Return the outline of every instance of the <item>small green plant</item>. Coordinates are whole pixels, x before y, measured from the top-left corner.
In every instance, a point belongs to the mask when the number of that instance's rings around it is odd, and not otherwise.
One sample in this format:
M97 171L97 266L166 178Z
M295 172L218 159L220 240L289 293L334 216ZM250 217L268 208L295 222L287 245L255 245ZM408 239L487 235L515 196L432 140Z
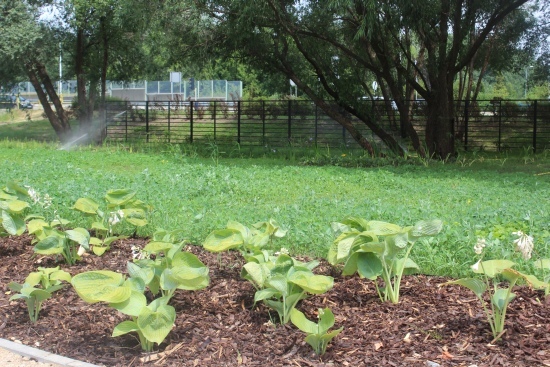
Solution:
M328 332L333 326L335 322L334 314L332 312L328 307L324 309L319 309L318 314L319 322L317 323L310 321L306 317L301 311L294 309L291 312L291 322L299 329L307 334L305 340L314 350L317 355L323 355L326 351L328 343L340 333L344 327Z
M28 208L30 208L30 204L26 200L30 198L29 191L14 182L10 181L0 192L0 224L0 236L11 235L20 235L24 233L26 229L25 218L25 213Z
M274 238L283 238L287 233L275 220L271 219L266 222L261 222L254 224L252 228L249 228L236 221L229 221L225 229L215 230L207 236L203 245L206 250L212 252L221 252L237 248L244 254L254 254L258 253Z
M434 236L440 232L442 228L441 220L421 221L412 226L404 227L389 223L378 221L369 221L359 218L350 217L340 223L333 223L333 229L338 235L329 250L328 261L333 265L344 263L342 275L351 275L357 272L362 277L374 280L379 297L383 301L389 300L396 305L399 301L401 279L403 275L412 273L418 270L418 266L409 256L414 245L421 237ZM380 276L385 284L380 288L376 280Z
M543 280L546 284L546 287L544 288L545 296L546 298L550 293L550 259L546 258L544 259L539 259L534 262L535 268L540 269L542 270L543 274Z
M58 268L45 268L39 267L37 272L33 272L28 275L23 284L11 282L7 285L11 290L19 293L12 296L10 300L22 299L26 302L30 320L34 323L37 321L42 304L46 299L50 298L53 293L63 287L62 281L70 282L71 278L70 274ZM41 285L41 289L36 287Z
M117 190L108 190L104 197L106 204L106 208L102 208L95 200L88 198L79 198L72 208L94 218L90 229L95 230L98 240L92 240L92 243L100 247L108 247L111 242L119 238L113 238L113 228L119 223L128 223L134 227L134 234L138 227L143 227L148 223L147 216L150 210L150 206L135 198L137 192L126 189L121 189Z
M480 301L490 326L493 337L493 342L499 340L504 333L506 314L509 305L517 295L513 292L513 288L520 280L536 289L547 289L549 284L539 281L535 276L522 273L512 268L516 265L513 261L502 259L482 261L484 250L486 244L485 239L478 239L474 249L475 253L480 256L478 262L471 267L473 272L482 276L482 279L474 278L464 278L444 283L441 285L458 285L463 286L473 291L476 296ZM514 241L517 250L521 252L524 259L526 260L530 259L533 248L533 238L520 231L513 233L520 237ZM489 293L490 310L486 305L484 298L485 292ZM501 280L506 280L506 286L501 287Z
M241 273L242 278L249 280L257 289L254 299L255 302L263 301L269 307L273 309L278 313L281 324L286 324L290 319L291 312L296 306L299 301L307 298L307 293L314 294L322 294L333 288L333 278L328 276L314 274L312 271L318 264L317 260L307 263L303 263L285 254L280 254L278 257L270 256L266 250L264 253L251 257L249 262L243 266Z
M124 321L115 327L112 336L117 336L132 332L137 332L142 350L152 351L154 343L161 344L172 328L176 316L175 309L168 304L176 289L191 290L198 290L206 287L209 283L208 268L193 254L181 251L185 243L173 244L174 233L161 230L156 232L153 240L144 247L143 253L148 255L127 264L127 268L130 277L126 279L123 275L110 271L103 270L86 272L76 275L71 282L77 293L87 303L105 302L122 313L132 317L132 320ZM148 304L144 293L147 288L154 295L161 293L160 297ZM150 260L149 255L156 255Z

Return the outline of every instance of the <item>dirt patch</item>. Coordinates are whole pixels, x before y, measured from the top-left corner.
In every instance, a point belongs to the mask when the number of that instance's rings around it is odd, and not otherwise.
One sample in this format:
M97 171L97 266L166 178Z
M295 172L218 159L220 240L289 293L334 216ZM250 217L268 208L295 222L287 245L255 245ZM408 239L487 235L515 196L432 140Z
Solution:
M323 263L316 269L317 273L335 276L335 287L326 294L309 298L298 306L312 320L319 307L330 307L336 316L336 327L344 326L344 330L329 346L325 355L318 358L304 341L304 334L291 325L272 327L269 321L278 317L261 304L253 305L254 287L239 277L243 259L235 252L221 254L221 259L197 246L188 246L210 269L211 282L208 288L194 292L178 291L171 302L178 312L175 326L157 353L148 356L142 353L135 337L130 335L114 338L110 336L115 325L127 318L103 304L90 305L83 302L69 285L44 304L39 320L34 325L29 322L25 304L21 301L9 302L9 281L23 282L28 273L40 266L60 266L73 275L87 270L108 269L125 272L127 261L131 259L131 245L145 243L143 239L118 240L103 257L88 256L71 268L57 263L54 258L33 255L30 236L0 238L0 337L20 341L33 347L37 342L42 349L87 362L112 366L354 366L550 366L550 306L544 302L543 295L526 288L516 288L517 298L510 306L505 333L501 341L491 344L492 336L481 307L472 292L458 287L437 287L447 279L422 275L406 277L403 282L401 303L397 305L379 302L373 282L355 277L342 278L336 275L330 265ZM146 363L147 357L157 360Z

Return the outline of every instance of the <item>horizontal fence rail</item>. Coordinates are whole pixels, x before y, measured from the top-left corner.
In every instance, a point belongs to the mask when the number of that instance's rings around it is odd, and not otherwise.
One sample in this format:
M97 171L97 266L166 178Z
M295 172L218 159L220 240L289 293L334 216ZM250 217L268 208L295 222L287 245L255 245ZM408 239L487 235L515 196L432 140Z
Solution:
M133 141L178 143L209 142L272 147L281 147L290 145L305 146L356 146L355 142L344 128L310 101L298 100L264 101L240 101L230 102L214 101L159 101L129 102L109 101L106 106L105 130L107 138L116 141ZM497 100L493 101L455 101L456 111L454 132L457 140L465 150L476 150L499 151L531 148L535 151L550 148L550 101L519 101ZM364 101L371 116L385 129L400 140L404 130L400 125L399 114L394 105L381 100ZM426 122L426 109L423 101L410 101L410 120L422 140ZM366 125L352 116L347 116L365 137L378 141ZM340 108L334 104L333 109Z

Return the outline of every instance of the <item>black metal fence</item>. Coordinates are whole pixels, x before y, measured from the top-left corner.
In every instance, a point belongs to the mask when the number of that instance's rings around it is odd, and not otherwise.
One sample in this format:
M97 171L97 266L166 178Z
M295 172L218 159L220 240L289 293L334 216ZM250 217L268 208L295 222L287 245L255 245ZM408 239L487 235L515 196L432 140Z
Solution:
M222 101L108 102L106 110L106 135L109 140L179 143L194 142L238 143L242 145L258 145L276 147L292 145L307 146L317 145L330 146L352 146L356 144L347 131L310 101L296 100L277 101L246 101L226 102ZM528 101L494 100L490 101L456 101L455 135L459 143L467 150L480 150L495 151L531 148L538 151L550 148L550 101L538 100ZM382 100L364 101L366 109L380 125L400 139L401 131L398 112L393 105ZM426 117L425 104L421 101L415 101L410 104L410 120L423 140ZM376 139L364 123L350 116L355 125L367 138Z

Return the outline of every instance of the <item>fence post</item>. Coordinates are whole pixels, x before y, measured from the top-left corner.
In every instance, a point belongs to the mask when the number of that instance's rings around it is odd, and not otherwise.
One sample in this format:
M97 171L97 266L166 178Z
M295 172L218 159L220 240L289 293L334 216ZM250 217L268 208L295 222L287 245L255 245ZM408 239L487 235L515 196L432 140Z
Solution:
M317 148L318 132L318 107L315 103L315 124L314 137L315 145Z
M261 113L262 121L262 145L266 146L266 119L265 102L266 101L262 100L262 115Z
M213 125L214 131L214 141L216 141L216 124L217 106L217 101L215 100L213 100L214 105L213 106L213 115L214 127Z
M537 144L537 100L535 100L534 103L533 123L533 153L536 153L537 147L536 148Z
M501 150L501 139L502 119L502 100L497 101L499 102L498 107L499 105L498 114L498 140L497 151L500 152Z
M469 119L469 105L470 101L466 99L465 103L464 112L464 148L466 152L468 149L468 139Z
M128 106L129 102L127 100L125 103L125 112L126 110L125 117L125 142L129 141L128 140Z
M291 129L291 123L292 119L291 115L292 113L291 102L292 102L289 98L288 103L288 107L287 111L288 117L288 142L290 143L292 138Z
M238 112L237 121L237 141L239 145L241 142L241 101L237 101L237 114Z
M190 143L193 143L193 121L194 105L194 101L190 101L190 139Z
M145 107L146 111L146 141L148 144L149 140L149 101L144 102L146 103Z
M168 101L168 140L169 144L171 141L171 119L170 121L171 113L171 103L172 102Z

